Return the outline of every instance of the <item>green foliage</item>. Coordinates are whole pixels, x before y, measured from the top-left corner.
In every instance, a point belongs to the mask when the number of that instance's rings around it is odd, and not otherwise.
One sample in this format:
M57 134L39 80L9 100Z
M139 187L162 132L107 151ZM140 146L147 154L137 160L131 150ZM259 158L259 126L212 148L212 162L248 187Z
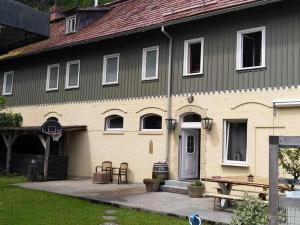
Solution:
M298 179L300 176L300 149L290 148L286 149L281 149L279 152L279 164L288 174L292 175L294 179Z
M62 6L65 9L67 9L75 7L87 7L95 5L93 0L57 0L56 2L58 6ZM37 9L44 11L49 11L49 8L55 4L55 0L17 0L22 3L30 6ZM99 4L108 3L106 2L110 2L113 0L99 0Z
M23 119L20 113L0 113L0 127L20 127L23 121Z
M190 185L193 186L202 187L203 185L203 184L200 180L196 180Z
M4 97L2 96L0 96L0 111L4 110L6 106L6 101Z
M267 204L260 200L251 196L246 194L243 200L237 203L237 207L235 211L234 210L234 215L232 220L231 225L267 225L268 223L268 208Z

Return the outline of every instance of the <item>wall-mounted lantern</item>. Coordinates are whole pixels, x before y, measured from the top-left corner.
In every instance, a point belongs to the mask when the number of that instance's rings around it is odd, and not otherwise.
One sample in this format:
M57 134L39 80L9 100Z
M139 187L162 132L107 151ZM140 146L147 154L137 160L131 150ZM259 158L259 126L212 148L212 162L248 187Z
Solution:
M175 130L176 126L176 120L171 118L167 119L165 119L167 128L170 133L171 133Z
M208 132L210 131L212 127L213 120L212 118L204 117L206 118L202 118L201 121L202 129L204 129Z

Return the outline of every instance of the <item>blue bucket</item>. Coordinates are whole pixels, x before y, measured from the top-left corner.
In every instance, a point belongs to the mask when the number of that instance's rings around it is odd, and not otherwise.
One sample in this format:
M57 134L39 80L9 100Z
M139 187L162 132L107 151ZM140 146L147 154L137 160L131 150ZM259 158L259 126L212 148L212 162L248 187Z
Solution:
M195 214L193 214L189 217L189 221L190 225L201 225L201 220L199 216L200 215L193 213Z

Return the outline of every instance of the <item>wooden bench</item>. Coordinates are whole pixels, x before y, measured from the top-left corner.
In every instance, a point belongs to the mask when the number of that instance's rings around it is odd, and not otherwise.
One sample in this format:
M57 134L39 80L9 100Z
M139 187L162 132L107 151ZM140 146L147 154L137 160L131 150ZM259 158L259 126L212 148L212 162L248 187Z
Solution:
M206 197L210 197L214 198L214 211L216 208L216 200L218 199L222 200L220 199L225 199L230 200L239 201L243 199L242 197L238 196L229 195L214 193L205 193L204 196ZM222 210L222 205L221 208Z

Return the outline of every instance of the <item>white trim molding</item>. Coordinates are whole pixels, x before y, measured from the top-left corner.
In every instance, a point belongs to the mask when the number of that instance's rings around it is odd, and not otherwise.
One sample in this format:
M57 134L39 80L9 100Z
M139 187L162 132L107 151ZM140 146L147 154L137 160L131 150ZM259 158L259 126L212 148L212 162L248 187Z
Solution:
M247 167L248 165L248 159L249 155L248 148L248 125L248 120L246 119L224 119L223 122L223 160L222 165L239 166L243 167ZM232 123L236 122L245 123L247 124L246 131L247 136L246 137L246 150L245 154L246 160L244 161L240 161L228 160L228 154L229 136L229 129L230 129L227 125L227 123Z
M236 58L236 70L243 70L256 69L265 68L266 66L266 27L264 26L260 27L259 27L248 29L237 31L237 39ZM262 33L261 44L261 65L257 66L249 67L243 67L243 41L242 36L245 34L254 33L256 32L260 32Z
M73 61L68 61L66 65L67 65L66 68L66 80L65 89L68 89L79 88L80 72L80 60L75 60ZM69 84L70 66L70 65L74 65L75 64L79 65L78 66L77 82L77 85L70 86Z
M46 91L51 91L58 90L59 79L60 65L58 64L51 64L53 65L48 65L47 67L47 71L46 86ZM57 77L56 86L55 88L51 88L49 87L50 83L50 75L51 75L50 73L52 68L56 68L58 69L57 71L57 75L56 75Z
M184 51L183 68L183 76L188 76L199 75L203 74L204 53L204 38L202 37L200 38L199 38L187 40L184 41ZM200 72L196 73L190 73L188 67L189 67L190 55L190 45L192 44L196 44L199 43L201 44L200 62Z
M14 72L15 71L8 71L10 72L6 72L4 73L3 84L2 95L12 95L13 89ZM12 77L12 82L11 89L8 93L6 89L7 87L6 88L7 77L9 75L13 76Z
M75 14L74 16L70 16L65 19L65 34L69 34L77 32L76 31L76 27L77 21L76 21L77 19Z
M287 108L300 107L300 99L287 99L285 100L274 100L273 103L274 108Z
M102 81L102 85L111 85L118 84L119 80L119 65L120 57L120 53L116 53L116 54L105 55L103 58L103 72ZM107 73L106 75L107 69L107 61L108 59L112 59L113 58L117 58L117 78L116 80L111 82L107 82L106 80L107 76L106 78Z
M146 48L143 49L142 64L142 80L153 80L158 79L158 75L159 61L159 46L155 46ZM155 76L150 77L146 77L146 69L147 57L147 53L151 51L156 51L156 61Z

